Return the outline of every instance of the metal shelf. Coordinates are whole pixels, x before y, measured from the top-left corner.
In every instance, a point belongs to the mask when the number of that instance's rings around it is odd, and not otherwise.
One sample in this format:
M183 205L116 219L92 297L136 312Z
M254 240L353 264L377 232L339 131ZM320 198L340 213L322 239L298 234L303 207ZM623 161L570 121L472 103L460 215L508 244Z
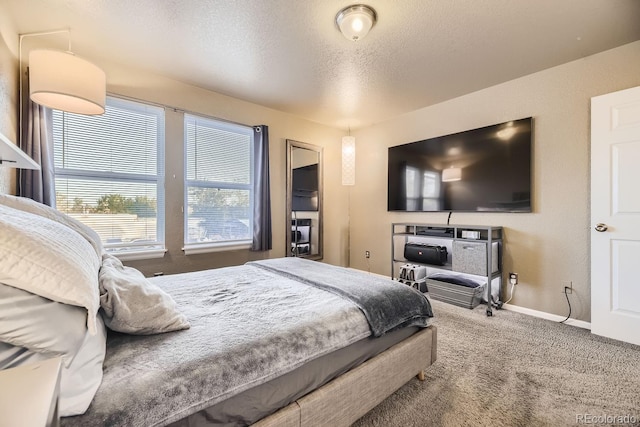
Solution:
M493 315L492 304L499 308L503 304L499 301L500 293L498 291L498 301L493 301L491 289L493 280L499 278L498 285L500 291L502 286L502 262L503 240L503 227L497 226L426 224L422 223L393 223L391 227L392 236L391 241L391 276L395 281L396 263L423 265L430 269L450 271L477 277L484 277L487 281L487 316ZM467 271L461 271L453 269L453 249L451 256L451 261L444 265L434 265L406 260L403 256L398 257L397 248L397 243L404 243L402 247L409 241L433 242L444 241L451 242L449 246L453 248L455 242L468 242L472 244L485 244L486 273L477 274ZM494 261L493 257L494 243L497 243L497 268L494 272ZM477 232L477 238L467 238L468 232ZM395 241L401 238L400 242Z

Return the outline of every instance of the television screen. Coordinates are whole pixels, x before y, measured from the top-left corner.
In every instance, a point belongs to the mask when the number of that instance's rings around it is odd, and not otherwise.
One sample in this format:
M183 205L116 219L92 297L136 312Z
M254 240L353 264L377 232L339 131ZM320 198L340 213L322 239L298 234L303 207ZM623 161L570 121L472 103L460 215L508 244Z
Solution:
M293 169L292 174L292 211L318 211L318 163Z
M388 151L388 211L428 212L447 211L469 212L480 211L507 212L531 212L532 122L532 117L392 147Z

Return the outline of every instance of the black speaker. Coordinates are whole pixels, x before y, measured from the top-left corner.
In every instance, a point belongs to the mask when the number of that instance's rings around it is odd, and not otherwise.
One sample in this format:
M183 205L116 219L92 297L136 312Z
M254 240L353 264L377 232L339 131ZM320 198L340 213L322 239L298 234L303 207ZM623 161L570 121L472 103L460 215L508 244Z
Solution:
M406 243L404 249L404 257L408 260L424 264L440 265L444 265L447 261L448 252L446 247L434 245L413 242L409 243Z

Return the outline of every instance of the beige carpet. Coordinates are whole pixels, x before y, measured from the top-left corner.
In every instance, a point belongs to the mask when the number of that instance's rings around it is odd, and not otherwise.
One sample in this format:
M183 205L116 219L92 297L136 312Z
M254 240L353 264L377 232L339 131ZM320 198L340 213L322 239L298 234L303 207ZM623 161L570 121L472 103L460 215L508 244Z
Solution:
M434 301L435 323L438 327L438 361L426 371L425 383L414 379L357 422L353 426L456 426L563 426L587 424L586 420L600 421L599 425L640 425L640 347L594 336L587 330L500 309L491 318L485 317L485 306L470 310Z

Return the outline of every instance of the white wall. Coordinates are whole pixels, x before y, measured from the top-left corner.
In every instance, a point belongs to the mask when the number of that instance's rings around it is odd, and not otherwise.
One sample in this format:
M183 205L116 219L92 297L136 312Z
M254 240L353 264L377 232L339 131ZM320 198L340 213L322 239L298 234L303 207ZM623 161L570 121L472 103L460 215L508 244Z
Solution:
M590 180L589 161L590 97L640 85L640 41L628 45L534 74L410 113L357 132L357 179L351 197L351 266L366 270L365 250L371 251L371 271L389 276L391 270L390 223L398 222L446 223L447 213L387 213L387 147L530 116L534 117L534 142L533 213L453 213L451 222L457 224L503 225L506 229L504 270L519 273L519 281L512 304L565 316L568 310L561 281L572 280L574 291L571 296L574 318L590 321L590 225L589 192Z

